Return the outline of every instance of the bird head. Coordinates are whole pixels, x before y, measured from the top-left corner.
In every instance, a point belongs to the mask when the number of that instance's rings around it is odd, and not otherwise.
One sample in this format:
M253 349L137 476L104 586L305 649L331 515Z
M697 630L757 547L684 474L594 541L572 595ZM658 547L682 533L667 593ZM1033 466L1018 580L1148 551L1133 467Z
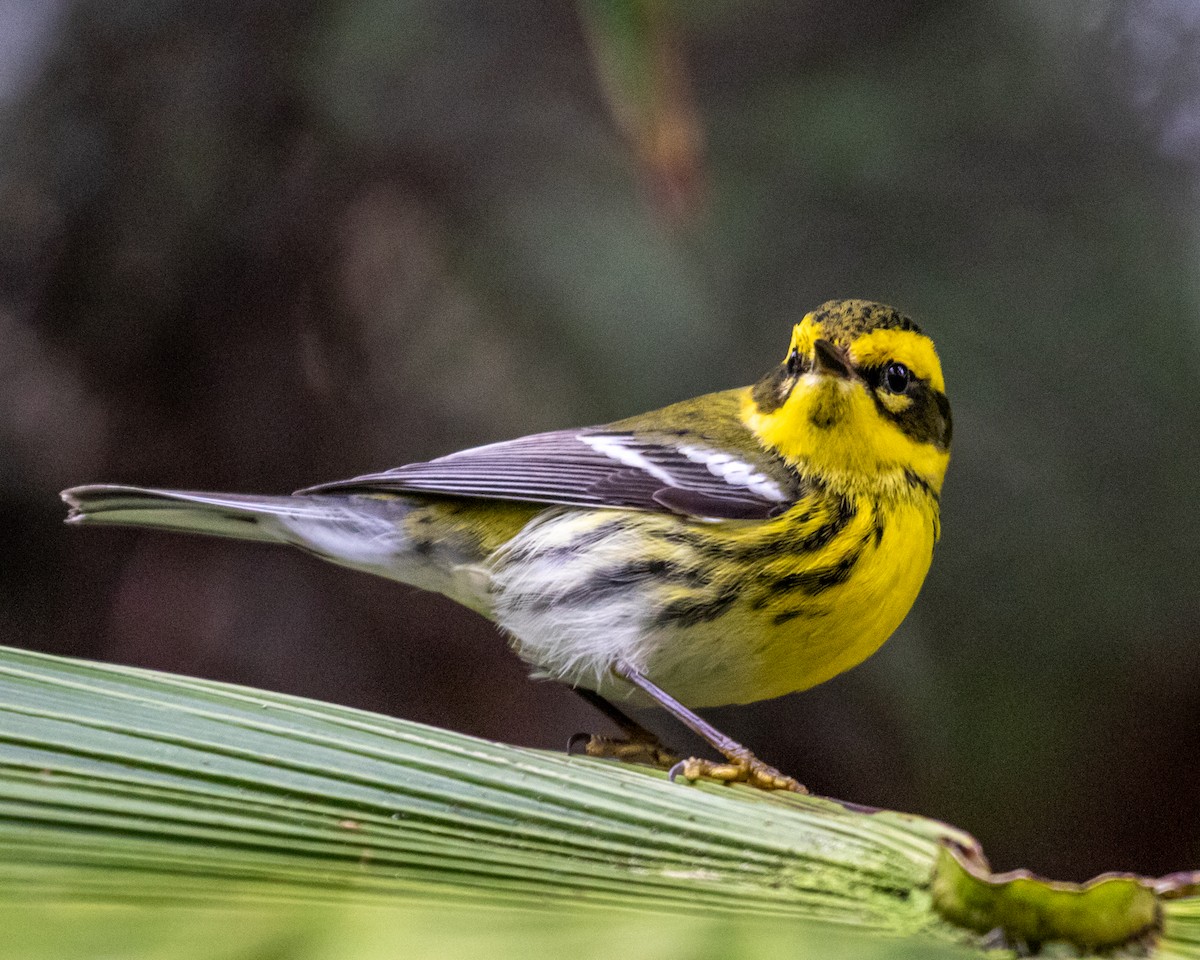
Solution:
M841 490L895 494L922 491L939 494L949 459L951 416L940 363L932 341L912 320L888 306L863 300L838 300L825 303L796 324L785 360L750 389L743 412L744 420L764 445L809 479Z

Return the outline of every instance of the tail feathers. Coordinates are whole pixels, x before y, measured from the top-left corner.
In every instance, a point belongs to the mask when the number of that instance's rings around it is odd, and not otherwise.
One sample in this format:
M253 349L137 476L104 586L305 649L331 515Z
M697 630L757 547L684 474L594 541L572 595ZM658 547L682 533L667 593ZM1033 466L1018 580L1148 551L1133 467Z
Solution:
M135 526L270 542L291 542L278 521L280 517L314 512L301 498L239 495L151 489L112 485L90 485L65 490L61 495L70 508L66 522L76 524L102 524Z
M265 496L152 489L113 485L88 485L69 489L60 494L70 508L67 523L135 526L299 546L341 564L378 571L379 566L388 566L405 549L406 541L400 520L409 507L404 500L342 495Z

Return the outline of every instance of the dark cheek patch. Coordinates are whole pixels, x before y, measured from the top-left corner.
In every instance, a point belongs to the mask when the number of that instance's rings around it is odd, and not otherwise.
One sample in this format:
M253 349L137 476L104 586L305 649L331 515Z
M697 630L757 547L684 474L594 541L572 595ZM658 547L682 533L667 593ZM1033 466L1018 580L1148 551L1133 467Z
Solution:
M763 414L768 414L777 410L782 406L795 385L796 378L789 376L785 366L781 365L758 381L753 388L751 396L759 412Z
M944 450L949 450L952 434L952 420L949 402L945 394L940 392L935 392L935 399L942 422L942 429L939 447Z
M917 383L909 389L908 395L913 401L908 408L899 412L891 412L882 402L877 392L872 392L878 410L886 417L891 420L909 437L916 442L933 444L937 449L944 451L949 449L951 434L951 423L949 402L944 394L933 389L924 383Z

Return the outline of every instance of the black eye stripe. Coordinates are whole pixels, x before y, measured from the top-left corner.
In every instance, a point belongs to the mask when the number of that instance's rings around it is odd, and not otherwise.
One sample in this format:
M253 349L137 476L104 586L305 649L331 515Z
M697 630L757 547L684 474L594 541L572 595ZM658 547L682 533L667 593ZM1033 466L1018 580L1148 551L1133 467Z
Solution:
M919 377L908 368L911 379L903 395L911 400L904 411L893 412L883 404L883 393L889 392L883 382L890 362L858 367L857 372L870 388L867 392L872 398L880 415L893 422L906 436L919 443L930 443L940 450L948 450L951 437L951 417L949 403L945 395L931 386L928 379ZM769 414L781 408L802 374L810 367L809 359L793 350L786 358L751 388L751 395L759 414Z

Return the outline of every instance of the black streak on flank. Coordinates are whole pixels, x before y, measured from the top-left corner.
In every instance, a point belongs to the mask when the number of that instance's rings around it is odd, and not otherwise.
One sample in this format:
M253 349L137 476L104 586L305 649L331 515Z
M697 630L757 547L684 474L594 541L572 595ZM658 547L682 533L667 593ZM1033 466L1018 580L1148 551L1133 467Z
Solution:
M857 515L857 509L853 501L846 497L837 497L836 508L831 517L810 533L798 538L776 540L770 543L757 544L754 549L738 553L738 559L764 559L774 554L801 555L814 552L826 546L852 522Z
M857 515L857 509L853 501L845 497L838 497L831 516L817 527L801 536L796 534L797 528L802 529L812 520L814 506L810 503L785 525L763 526L761 534L749 543L730 542L686 530L675 530L663 532L658 535L664 542L690 549L706 559L747 562L791 555L804 555L820 549L832 541Z
M666 606L656 617L657 624L661 626L672 626L689 627L715 620L725 613L738 599L739 589L728 587L713 595L674 601Z
M885 531L885 522L877 505L873 508L872 525L872 533L874 541L874 546L877 548L881 546Z
M801 536L789 535L777 528L768 536L753 543L729 549L725 555L740 561L753 561L788 555L802 555L819 550L832 541L857 515L857 509L853 501L846 497L836 497L836 504L831 516L815 529ZM808 506L801 515L793 519L790 526L797 526L808 522L812 515L812 507Z
M834 565L807 571L780 576L768 584L766 598L778 593L798 592L808 596L816 596L835 586L845 583L849 578L862 553L863 545L862 543Z
M542 611L558 606L584 606L607 602L614 597L635 588L644 581L650 580L660 583L672 583L694 588L702 588L708 585L708 579L699 570L666 560L653 559L632 562L595 573L580 585L561 593L519 600L518 604L527 609Z

